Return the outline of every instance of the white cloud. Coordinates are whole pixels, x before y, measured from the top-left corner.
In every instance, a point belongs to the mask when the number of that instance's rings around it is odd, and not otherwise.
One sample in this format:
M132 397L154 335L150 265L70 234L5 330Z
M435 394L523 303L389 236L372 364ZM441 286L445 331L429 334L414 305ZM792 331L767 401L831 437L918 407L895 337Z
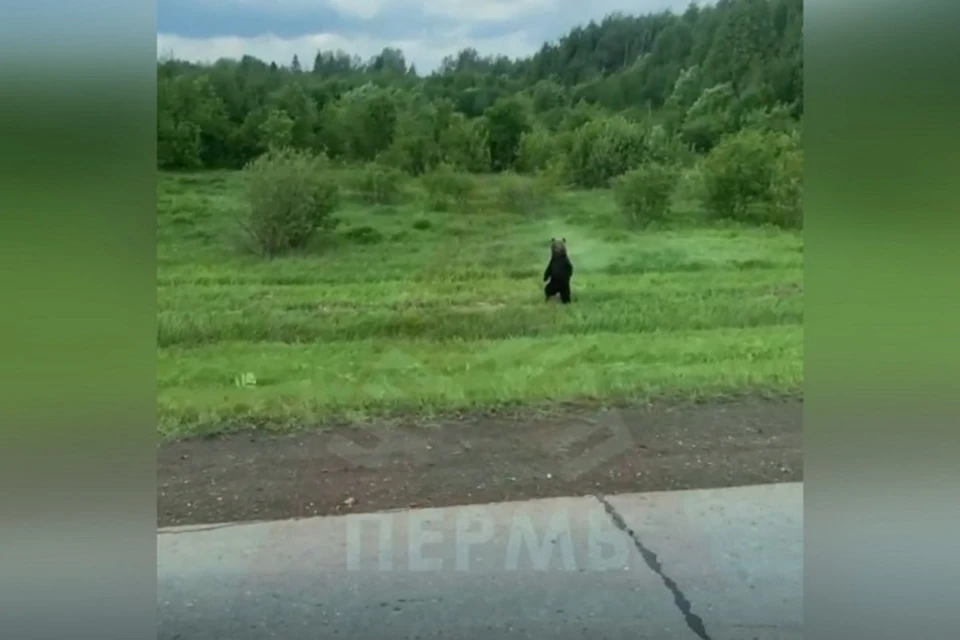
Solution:
M478 22L507 22L537 13L556 9L561 0L471 0L463 2L445 2L441 0L420 0L417 4L421 5L425 15ZM351 0L337 0L345 3Z
M657 11L669 8L676 10L685 8L692 0L196 0L200 2L222 6L255 6L262 10L277 14L295 15L307 11L326 7L334 10L342 15L363 20L373 19L385 13L415 14L430 17L469 21L475 23L500 23L541 15L545 17L555 18L561 15L590 15L597 17L616 11L623 11L632 13Z
M375 18L386 12L392 12L482 22L497 22L508 21L540 11L551 9L570 0L196 0L209 5L254 7L277 14L295 15L311 10L330 8L342 15L365 20Z
M691 0L192 0L226 9L239 6L254 7L268 13L290 17L304 16L304 35L281 38L271 34L269 21L263 25L263 35L248 37L232 36L186 37L170 33L157 34L158 55L172 54L177 58L200 62L211 62L219 58L237 58L248 55L279 64L289 64L295 54L308 69L317 51L340 49L367 59L388 46L401 49L409 62L414 63L420 72L428 72L436 68L445 56L454 54L466 48L474 48L482 55L505 55L511 58L530 55L541 47L544 39L556 38L571 27L619 10L647 12L670 8L682 10ZM356 22L347 30L320 32L323 27L310 27L320 22L309 10L330 9ZM471 35L471 28L482 27L483 35ZM379 34L388 23L391 34Z
M465 29L456 29L440 38L393 40L364 35L348 35L329 33L321 33L286 39L268 35L247 38L231 36L203 38L188 38L172 34L157 34L158 55L173 54L176 58L197 62L212 62L220 58L239 58L248 54L264 61L287 65L296 54L305 67L309 68L317 51L340 49L367 59L378 53L386 46L402 49L409 64L414 63L420 72L428 72L438 67L443 58L469 47L476 49L481 55L503 55L514 57L530 55L543 43L521 31L483 38L470 38Z
M389 8L392 5L401 4L403 0L399 3L394 0L325 0L324 4L328 5L342 15L359 18L365 20L374 18L381 14L385 8ZM305 0L280 0L283 2L296 2Z

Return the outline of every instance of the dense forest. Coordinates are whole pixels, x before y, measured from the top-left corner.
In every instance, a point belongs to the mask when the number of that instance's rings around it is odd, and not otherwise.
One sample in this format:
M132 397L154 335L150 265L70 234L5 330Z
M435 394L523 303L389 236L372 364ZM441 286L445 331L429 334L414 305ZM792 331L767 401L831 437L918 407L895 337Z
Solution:
M526 58L484 57L469 49L447 58L436 72L421 76L396 49L386 49L366 62L343 51L319 51L309 67L296 58L283 67L250 57L201 65L173 59L158 61L158 166L163 169L240 168L274 145L321 152L334 161L364 163L375 161L419 175L442 164L466 172L539 172L560 161L569 178L583 187L600 186L651 156L700 157L714 149L724 138L746 129L799 134L802 118L802 0L719 0L714 6L691 6L680 15L667 12L637 16L617 14L575 29Z

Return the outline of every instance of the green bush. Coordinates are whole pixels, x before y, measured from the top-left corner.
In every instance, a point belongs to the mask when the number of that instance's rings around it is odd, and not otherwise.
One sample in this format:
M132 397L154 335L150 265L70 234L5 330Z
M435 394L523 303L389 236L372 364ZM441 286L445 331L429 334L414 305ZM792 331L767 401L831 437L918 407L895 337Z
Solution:
M646 132L644 140L645 154L645 161L668 165L680 164L692 160L696 157L692 149L686 147L678 137L671 135L664 126L658 124L653 126Z
M705 89L687 112L679 131L681 140L699 152L708 152L716 146L724 135L735 130L735 120L732 113L736 95L731 83L724 83Z
M293 250L304 248L318 231L333 228L336 223L333 214L340 202L338 184L328 175L326 158L287 148L276 148L262 155L243 168L247 184L247 209L245 217L239 222L263 256L272 257Z
M490 148L485 123L482 118L474 119L469 119L460 113L454 113L449 116L447 126L439 133L439 145L441 158L449 169L462 172L482 172L487 171L491 168ZM434 165L434 169L440 168Z
M402 202L405 196L404 187L405 176L401 170L384 164L376 163L369 163L361 172L356 183L356 188L362 198L369 204L384 205L393 205Z
M551 133L542 127L537 127L523 134L520 139L516 166L519 173L534 174L544 171L556 159L559 149L558 142Z
M712 217L754 224L774 224L786 227L802 226L802 154L798 133L787 134L754 130L744 130L722 140L710 153L704 161L702 167L705 206Z
M293 133L296 123L283 109L272 109L258 128L260 135L260 143L261 147L268 150L285 148L290 146L293 139Z
M566 177L573 185L585 188L600 188L607 187L612 179L639 165L646 157L646 137L644 127L619 115L591 120L575 131L565 161Z
M426 205L430 209L436 211L449 211L456 208L462 210L470 209L476 188L471 176L457 171L447 164L441 164L436 169L425 174L422 179L427 199Z
M679 175L678 171L674 166L650 162L628 172L614 180L614 197L619 209L630 224L647 224L653 222L662 222L670 218L670 205L672 196L676 188Z

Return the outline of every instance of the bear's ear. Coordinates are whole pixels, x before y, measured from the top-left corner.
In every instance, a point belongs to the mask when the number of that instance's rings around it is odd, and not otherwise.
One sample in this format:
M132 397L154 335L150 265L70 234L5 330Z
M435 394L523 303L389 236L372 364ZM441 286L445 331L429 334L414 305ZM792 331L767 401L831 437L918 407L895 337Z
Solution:
M550 241L551 245L552 244L556 242L556 239L552 237Z
M562 238L561 240L565 245L566 243L567 242L565 238Z

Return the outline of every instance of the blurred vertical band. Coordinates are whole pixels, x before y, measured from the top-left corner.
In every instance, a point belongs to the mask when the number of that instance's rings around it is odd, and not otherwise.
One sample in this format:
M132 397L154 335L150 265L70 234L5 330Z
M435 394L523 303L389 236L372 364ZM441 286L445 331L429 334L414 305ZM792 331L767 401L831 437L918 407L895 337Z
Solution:
M0 636L8 638L155 638L156 583L155 574L155 101L156 45L155 4L140 2L12 2L4 3L0 29L0 176L0 289L3 293L0 333L4 341L0 385L0 481L3 557L0 563Z
M955 33L960 4L946 1L809 0L805 5L805 238L806 242L805 375L805 636L812 638L953 638L960 615L953 596L958 564L952 561L960 523L955 494L958 478L957 401L953 382L958 360L955 240L958 228L958 101L955 62L959 45Z

